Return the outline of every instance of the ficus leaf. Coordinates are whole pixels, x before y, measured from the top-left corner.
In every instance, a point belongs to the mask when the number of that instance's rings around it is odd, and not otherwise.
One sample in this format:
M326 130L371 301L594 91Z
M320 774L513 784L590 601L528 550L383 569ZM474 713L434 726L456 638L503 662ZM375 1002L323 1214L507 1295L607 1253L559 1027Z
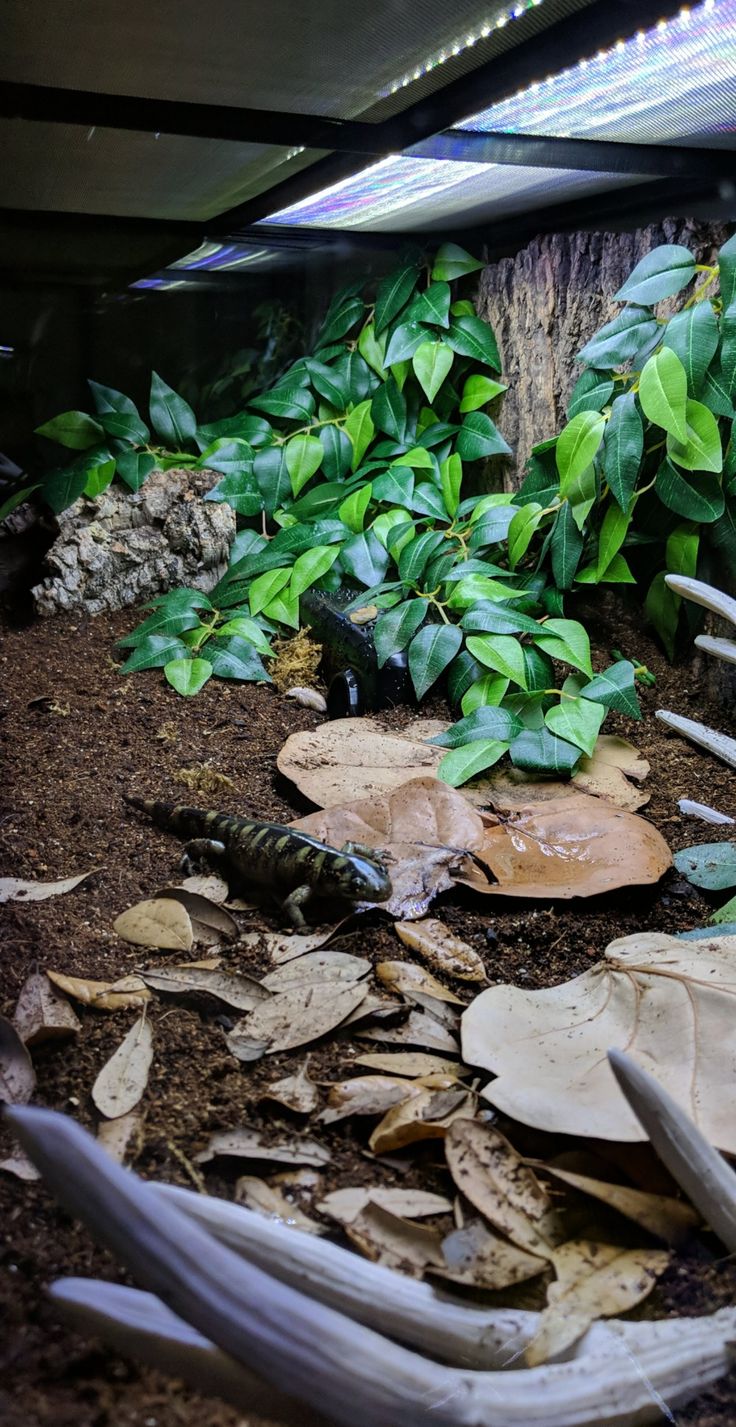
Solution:
M456 625L440 624L423 626L413 638L409 646L408 661L410 674L417 698L421 699L437 680L458 652L462 643L462 632Z
M437 769L437 777L452 787L458 787L480 773L495 765L509 749L509 742L482 738L451 749L442 760Z
M579 690L581 697L603 704L606 708L615 710L637 719L642 717L636 693L634 665L628 660L619 660L602 673L595 676Z
M466 640L467 649L480 662L526 690L527 686L527 679L523 648L515 637L500 635L483 635L477 636L469 635Z
M189 404L156 373L152 372L150 399L150 415L152 425L165 444L178 451L194 440L197 430L197 422L195 414Z
M634 392L628 392L616 398L612 405L609 421L606 429L603 460L603 473L613 496L622 510L627 510L638 478L643 452L644 431Z
M555 451L557 469L560 477L560 494L568 496L570 486L591 464L603 440L606 422L602 415L593 411L583 411L573 418L563 430L558 438Z
M412 356L412 365L418 381L429 401L433 401L450 371L454 358L452 350L442 340L434 342L423 342Z
M695 261L689 250L682 245L666 244L654 249L637 264L629 277L615 295L616 300L650 304L655 303L680 291L695 275Z
M664 347L645 362L639 381L639 400L644 414L653 422L675 437L680 443L687 440L686 416L687 392L687 375L680 359L670 348Z
M412 598L395 606L377 619L374 631L374 640L379 668L383 666L388 658L406 648L426 617L427 611L427 602L420 598Z
M164 674L167 681L175 691L188 698L198 693L211 676L213 672L212 664L205 658L177 658L169 661L164 667Z
M579 698L562 698L559 703L545 713L545 725L558 737L574 745L589 757L593 754L600 727L606 714L605 707L590 700Z

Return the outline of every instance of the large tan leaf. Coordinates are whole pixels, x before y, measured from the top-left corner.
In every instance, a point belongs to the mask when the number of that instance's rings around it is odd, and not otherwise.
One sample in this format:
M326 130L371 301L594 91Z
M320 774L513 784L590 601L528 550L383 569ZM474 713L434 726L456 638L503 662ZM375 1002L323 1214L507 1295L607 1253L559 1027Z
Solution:
M463 1005L461 999L448 989L429 972L413 963L396 960L386 960L376 964L375 973L379 981L389 989L412 999L416 993L449 1003Z
M426 1050L435 1050L445 1053L457 1053L459 1048L456 1037L433 1016L421 1011L412 1011L400 1025L379 1026L367 1029L359 1028L356 1033L361 1039L419 1047Z
M22 986L12 1021L25 1045L34 1045L47 1040L65 1038L78 1033L81 1024L67 999L59 994L45 973L37 971L31 973Z
M156 949L188 952L192 947L194 939L190 916L184 906L176 900L167 898L155 898L138 903L121 914L114 923L113 928L117 935L130 943Z
M42 882L13 878L0 878L0 904L8 901L33 902L47 899L70 891L102 868L93 868L87 872L51 882Z
M454 1124L446 1139L445 1150L448 1165L456 1186L484 1217L519 1248L534 1255L550 1259L554 1242L559 1241L560 1226L547 1194L533 1173L501 1133L491 1126L478 1121L460 1120Z
M408 1081L384 1075L366 1075L335 1083L330 1088L326 1110L321 1112L320 1119L325 1123L333 1123L351 1115L366 1116L384 1115L386 1111L412 1094L412 1085Z
M114 982L107 982L70 976L50 970L47 974L50 981L75 1000L98 1010L111 1011L139 1008L151 999L151 992L139 976L131 975Z
M492 1231L478 1219L454 1231L443 1240L445 1267L441 1270L434 1270L433 1274L452 1282L485 1289L500 1290L540 1275L550 1267L547 1259L527 1253Z
M424 741L448 728L447 722L422 719L414 720L405 733L387 729L375 718L346 718L323 723L318 729L301 731L290 736L279 753L277 763L280 772L293 781L302 793L319 807L326 808L357 800L380 797L416 777L435 774L446 750Z
M597 1318L616 1315L632 1308L650 1293L658 1277L668 1266L670 1256L666 1251L647 1249L626 1250L616 1246L572 1239L554 1251L553 1260L558 1279L548 1286L548 1306L540 1318L537 1331L525 1354L527 1365L535 1366L562 1352L579 1338Z
M433 969L460 980L475 982L482 982L487 979L484 964L478 953L466 943L453 935L441 921L429 917L417 922L395 923L395 930L402 943L414 951Z
M153 1038L150 1024L142 1014L131 1028L117 1049L99 1073L92 1088L92 1098L99 1111L108 1118L114 1119L124 1115L135 1108L145 1091L153 1055Z
M506 985L483 990L462 1017L463 1060L499 1076L483 1092L484 1098L515 1119L548 1131L623 1141L640 1141L646 1137L609 1069L606 1054L609 1048L623 1049L667 1089L713 1144L728 1153L736 1153L736 1118L732 1112L736 1088L736 954L732 937L687 941L657 933L641 933L614 941L605 950L605 959L577 978L544 991L528 991Z
M262 985L270 992L278 992L313 985L323 987L328 981L335 986L357 982L366 977L371 971L371 964L369 960L344 952L328 950L308 952L277 967L262 979Z
M572 1188L592 1197L635 1222L655 1236L672 1245L676 1245L684 1241L699 1222L699 1214L687 1203L667 1196L601 1180L548 1165L545 1172L561 1180Z
M240 936L238 946L247 950L263 951L267 950L273 963L280 964L298 958L321 947L332 938L345 919L334 926L305 934L286 931L269 932L265 931L247 932Z
M276 1102L299 1114L308 1114L317 1108L319 1101L319 1093L317 1085L310 1079L307 1070L309 1057L307 1056L302 1064L294 1074L271 1082L263 1092L263 1098Z
M423 916L434 896L453 885L457 873L469 860L464 853L482 845L484 838L484 821L460 793L435 778L413 778L385 795L376 794L362 802L351 797L345 806L333 806L291 824L334 846L352 842L380 850L386 858L394 894L379 908L402 920L412 920Z
M159 890L156 895L156 900L169 898L180 903L189 914L193 927L195 940L215 944L221 940L230 941L238 935L239 929L234 917L218 901L187 886L172 885Z
M390 1076L397 1076L413 1079L432 1074L439 1074L456 1079L469 1076L472 1071L459 1063L420 1051L410 1052L367 1053L355 1057L353 1064L367 1067Z
M506 811L523 806L588 793L633 813L648 802L651 795L634 786L631 780L638 783L648 775L650 765L632 744L614 735L599 735L592 757L581 759L576 772L570 780L543 779L537 774L504 765L464 786L463 790L478 807L492 806L496 811Z
M36 1085L36 1077L31 1058L18 1032L11 1022L0 1015L0 1100L8 1104L25 1104L31 1099Z
M405 1219L376 1203L371 1203L344 1227L349 1240L368 1258L411 1276L421 1276L428 1268L444 1266L440 1233L436 1230Z
M318 1210L344 1224L352 1223L370 1202L390 1212L407 1219L426 1217L452 1212L452 1205L449 1200L435 1193L418 1189L383 1187L356 1187L336 1190L326 1195L316 1206Z
M255 1176L240 1176L236 1182L236 1201L272 1220L302 1231L318 1235L325 1232L324 1227L303 1213L300 1207L287 1198L279 1187Z
M213 1133L210 1137L207 1148L194 1157L196 1163L206 1163L220 1156L243 1158L289 1164L311 1165L321 1167L330 1162L331 1156L329 1150L312 1139L295 1135L282 1136L278 1141L264 1139L262 1132L244 1127Z
M476 849L476 856L497 880L486 881L482 870L475 863L455 879L484 894L551 899L589 896L623 886L656 882L672 864L671 852L659 832L646 820L602 801L582 794L523 807L498 820L487 818L486 834L482 847Z
M477 1108L477 1099L472 1092L452 1081L448 1081L443 1077L427 1077L432 1080L439 1080L439 1086L427 1086L415 1085L407 1096L388 1110L370 1137L369 1146L375 1154L385 1154L413 1143L428 1139L444 1139L453 1123L459 1119L472 1117Z
M229 1006L244 1011L251 1010L262 1001L269 999L270 993L261 983L248 976L211 968L181 965L171 965L159 968L147 968L140 973L145 984L156 991L174 995L209 995Z
M268 1001L261 1002L251 1013L239 1021L227 1037L228 1048L239 1060L250 1061L263 1055L293 1048L318 1039L341 1024L366 996L368 989L366 981L342 983L328 981L321 985L311 981L306 986L298 985L273 995Z

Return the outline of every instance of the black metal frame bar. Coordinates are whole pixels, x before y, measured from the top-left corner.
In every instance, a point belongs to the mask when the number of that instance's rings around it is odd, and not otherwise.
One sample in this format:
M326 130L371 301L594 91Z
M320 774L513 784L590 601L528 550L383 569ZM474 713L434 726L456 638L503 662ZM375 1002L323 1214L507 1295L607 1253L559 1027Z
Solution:
M488 132L454 129L425 140L405 151L408 156L478 163L565 169L689 179L736 179L736 152L674 145L649 144Z

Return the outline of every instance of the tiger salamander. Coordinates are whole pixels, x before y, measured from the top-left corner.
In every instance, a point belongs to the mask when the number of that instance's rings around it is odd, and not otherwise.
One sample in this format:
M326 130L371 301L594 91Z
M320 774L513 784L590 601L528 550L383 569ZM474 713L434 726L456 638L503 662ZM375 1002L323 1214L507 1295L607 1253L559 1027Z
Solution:
M295 928L306 928L303 908L313 896L350 903L387 901L392 891L389 875L370 849L348 843L340 850L288 826L125 795L125 802L147 814L158 827L188 839L185 851L186 863L204 861L244 883L255 896L265 891L281 901L285 913Z

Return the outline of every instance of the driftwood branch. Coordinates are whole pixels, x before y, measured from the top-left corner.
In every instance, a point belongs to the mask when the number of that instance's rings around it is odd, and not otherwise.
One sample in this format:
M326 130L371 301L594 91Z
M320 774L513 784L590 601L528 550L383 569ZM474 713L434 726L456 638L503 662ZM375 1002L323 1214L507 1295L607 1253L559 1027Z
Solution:
M16 1107L6 1113L20 1141L63 1204L82 1219L134 1275L180 1317L249 1373L257 1366L259 1376L344 1427L381 1427L400 1421L407 1427L622 1427L636 1427L659 1418L663 1403L673 1407L687 1400L726 1371L736 1324L736 1310L725 1310L708 1318L635 1325L636 1337L628 1335L624 1324L613 1324L598 1345L573 1361L508 1372L478 1372L444 1365L409 1350L272 1277L228 1249L148 1185L114 1163L85 1131L64 1116L38 1108Z

